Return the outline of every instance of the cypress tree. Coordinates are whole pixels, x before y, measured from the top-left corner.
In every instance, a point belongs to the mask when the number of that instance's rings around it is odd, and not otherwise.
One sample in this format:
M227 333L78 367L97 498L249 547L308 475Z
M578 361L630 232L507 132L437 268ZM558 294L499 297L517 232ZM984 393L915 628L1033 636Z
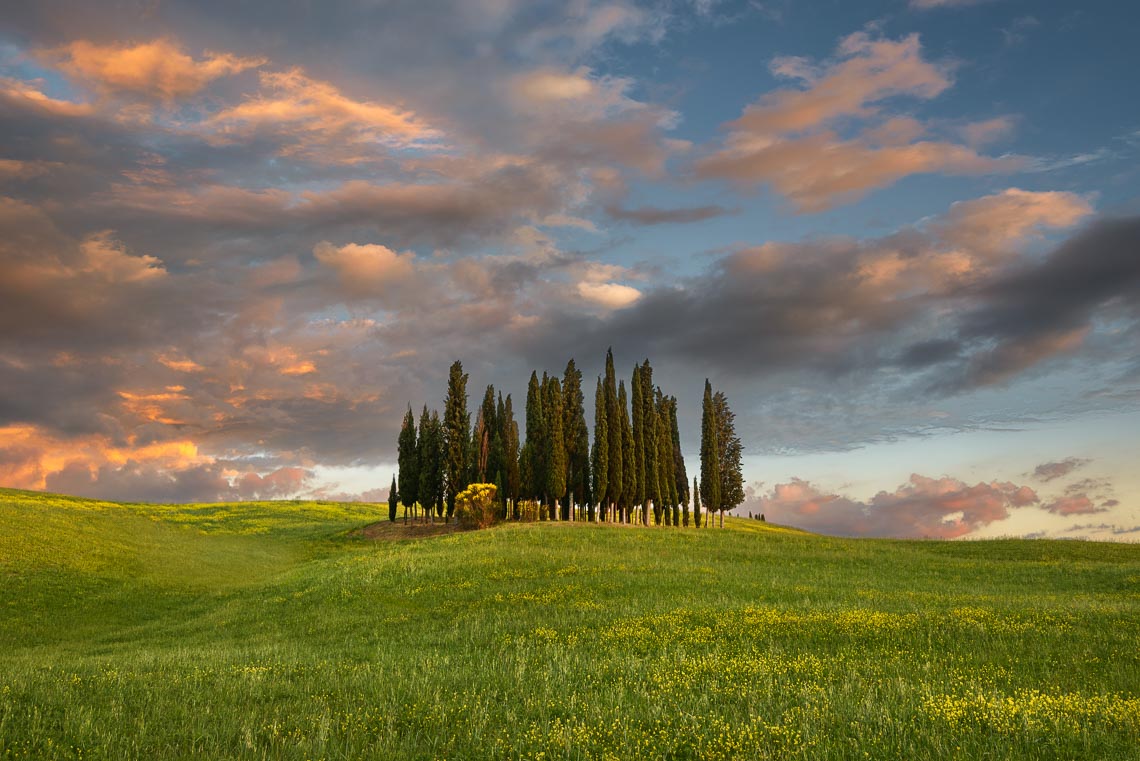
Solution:
M658 526L663 524L663 505L667 500L667 495L660 481L660 472L659 441L660 431L657 398L653 384L653 372L647 358L643 364L641 373L642 391L643 418L645 429L645 497L653 503L654 520ZM646 525L648 523L648 501L644 507Z
M398 441L398 458L399 480L402 490L398 495L399 500L408 508L415 504L418 498L419 474L416 427L414 416L410 404L403 421Z
M718 506L721 514L720 523L723 528L723 513L742 503L745 497L743 485L742 468L742 443L735 431L735 415L728 405L725 395L718 391L713 398L713 405L716 421L716 437L718 464L720 476L719 481Z
M717 427L712 391L710 382L706 379L702 411L702 433L700 454L701 464L701 474L700 491L707 512L711 513L720 509L720 498L719 494L721 479L718 456Z
M601 519L601 515L595 515L594 511L599 510L605 502L608 488L608 469L609 463L608 440L609 427L606 415L606 404L601 375L597 378L595 400L594 441L592 456L592 473L593 477L592 486L593 502L597 504L591 508L590 520Z
M624 381L619 381L618 392L619 424L621 433L622 447L622 488L619 502L621 509L621 520L625 523L630 523L630 509L634 502L636 470L634 459L633 439Z
M444 476L443 465L443 447L441 422L436 411L432 411L429 418L428 407L424 405L420 420L418 446L420 471L418 495L426 514L424 518L430 517L434 520L436 513L441 511Z
M666 525L677 525L677 504L673 470L672 443L668 402L658 387L655 394L657 427L657 439L656 443L658 474L657 480L661 503L661 511Z
M546 476L543 468L544 440L546 425L544 418L542 389L535 371L532 371L527 394L525 427L526 432L521 465L523 475L522 488L524 497L528 499L542 499Z
M547 378L544 373L543 406L547 432L544 438L545 487L544 491L550 510L550 518L554 520L557 514L555 507L560 506L567 489L567 457L563 423L564 410L561 385L557 377Z
M688 526L689 484L680 440L677 413L677 400L675 396L669 396L670 425L672 442L672 453L674 464L674 481L676 492L676 499L683 511L684 525Z
M646 473L647 455L646 451L647 443L645 406L643 400L642 366L635 364L632 375L630 389L634 472L632 504L638 506L641 521L645 524L647 510Z
M563 511L563 518L572 518L574 505L585 505L590 487L589 469L590 463L589 437L584 408L584 396L582 388L582 373L577 368L572 358L565 368L562 387L563 401L563 430L567 461L567 496Z
M397 484L395 475L393 475L388 501L390 522L395 522L397 513Z
M503 422L504 452L504 464L506 472L506 483L507 495L512 505L516 505L520 495L521 484L520 479L520 456L519 429L514 417L512 399L509 393L505 399Z
M624 406L620 407L617 392L617 384L612 349L607 349L604 388L607 421L609 427L607 440L609 445L608 488L606 495L607 512L612 520L616 520L616 508L622 497L624 486L625 442L621 421L624 414Z
M444 416L445 485L446 514L448 519L453 515L456 495L467 486L466 479L468 452L470 441L469 431L470 419L467 409L467 396L466 387L468 375L463 372L461 361L456 360L450 369Z
M472 482L479 483L487 483L489 477L494 475L500 464L492 460L492 442L494 437L496 412L495 399L495 391L493 385L488 385L477 417L476 433L473 439L476 448L475 455L475 476Z

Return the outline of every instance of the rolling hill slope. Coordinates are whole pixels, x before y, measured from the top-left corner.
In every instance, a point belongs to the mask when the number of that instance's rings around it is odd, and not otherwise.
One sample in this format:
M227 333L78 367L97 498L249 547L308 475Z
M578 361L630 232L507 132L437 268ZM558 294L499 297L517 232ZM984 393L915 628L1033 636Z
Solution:
M286 502L185 506L129 505L0 489L0 758L165 758L336 759L359 758L1130 758L1140 749L1140 546L1021 540L957 543L833 539L744 520L727 520L725 529L682 530L558 524L504 525L485 531L403 540L403 526L384 526L378 541L353 530L386 518L387 506Z

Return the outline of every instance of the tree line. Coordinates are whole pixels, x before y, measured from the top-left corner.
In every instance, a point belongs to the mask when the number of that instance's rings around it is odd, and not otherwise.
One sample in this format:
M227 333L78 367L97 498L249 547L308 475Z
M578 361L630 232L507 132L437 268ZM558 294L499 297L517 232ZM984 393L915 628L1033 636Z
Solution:
M689 481L681 449L676 400L654 384L650 361L634 365L628 390L624 379L617 379L612 352L607 350L604 374L596 379L592 447L587 426L581 372L571 358L561 377L532 371L528 385L522 439L511 398L488 384L472 425L468 409L467 376L458 360L450 368L442 418L425 404L417 422L411 406L406 412L397 441L399 479L393 478L389 518L396 521L396 496L405 507L405 520L451 520L458 496L471 484L493 484L498 517L509 520L554 520L628 523L700 527L711 515L730 510L743 501L742 444L735 432L735 417L725 397L706 380L702 409L700 478Z

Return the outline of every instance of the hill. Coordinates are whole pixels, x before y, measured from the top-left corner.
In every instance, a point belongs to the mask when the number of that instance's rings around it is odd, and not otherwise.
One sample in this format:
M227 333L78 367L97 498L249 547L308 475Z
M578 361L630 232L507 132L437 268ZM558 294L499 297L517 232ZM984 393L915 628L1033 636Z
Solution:
M0 759L11 759L684 758L1135 758L1140 742L1140 546L1048 541L935 542L837 539L731 518L724 529L685 530L554 523L500 526L484 531L405 539L402 526L361 527L387 519L387 506L289 502L170 506L112 503L0 489Z

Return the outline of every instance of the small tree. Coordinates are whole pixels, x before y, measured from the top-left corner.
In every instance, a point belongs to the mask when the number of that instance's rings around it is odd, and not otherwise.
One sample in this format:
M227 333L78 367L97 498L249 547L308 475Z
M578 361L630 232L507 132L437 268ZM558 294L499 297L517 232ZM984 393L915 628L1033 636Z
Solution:
M390 489L388 500L390 522L395 522L397 514L398 495L396 478L393 474L392 483Z
M469 528L486 528L494 522L497 514L496 503L497 488L494 484L484 483L476 483L469 485L456 496L455 513L458 523L462 526Z

